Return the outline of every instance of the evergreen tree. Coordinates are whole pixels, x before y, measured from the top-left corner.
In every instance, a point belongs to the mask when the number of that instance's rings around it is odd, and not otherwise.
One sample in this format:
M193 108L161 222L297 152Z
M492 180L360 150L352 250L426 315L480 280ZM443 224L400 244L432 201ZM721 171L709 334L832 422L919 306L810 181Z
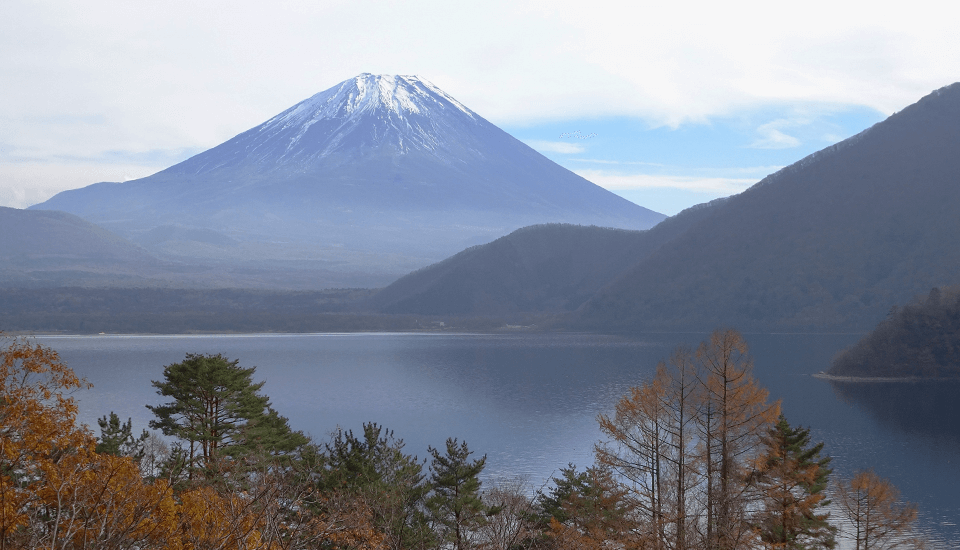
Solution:
M565 468L560 469L560 477L551 477L553 485L547 493L540 492L537 499L541 514L543 527L549 525L551 519L565 524L571 517L571 512L568 505L577 495L590 494L590 482L591 478L587 472L577 472L576 466L571 463Z
M302 433L291 429L287 419L279 414L275 409L268 405L262 415L252 419L242 427L240 440L242 444L234 447L233 454L237 456L264 453L272 455L292 453L309 442L308 438Z
M547 494L540 493L538 503L541 513L539 526L553 538L557 548L601 548L609 541L627 547L642 547L642 537L638 537L639 525L635 518L636 506L634 500L628 497L626 489L614 480L609 468L593 466L580 473L573 464L561 469L561 476L552 478L554 485Z
M760 491L762 510L755 524L761 543L767 548L790 550L834 549L836 528L828 523L829 515L824 509L829 503L824 494L831 471L827 466L831 459L820 455L823 448L823 442L811 446L809 429L791 427L784 416L780 414L777 423L769 429L763 439L763 450L757 461L757 467L751 477Z
M391 548L421 548L432 546L433 538L424 509L424 499L429 489L423 471L425 462L403 452L404 440L395 438L392 432L375 423L364 423L362 437L358 437L350 430L337 432L331 442L326 444L320 483L323 491L328 494L342 493L356 497L370 506L375 526L384 533L387 546Z
M293 448L306 440L302 434L290 430L285 419L269 409L269 399L259 393L264 383L251 381L256 367L241 368L238 360L229 360L220 354L212 355L188 354L183 362L164 366L163 381L152 381L159 395L173 399L168 403L148 407L158 419L150 421L150 427L187 442L186 451L188 472L191 477L196 466L206 469L214 468L218 459L224 456L248 454L252 447L271 453ZM266 437L265 427L270 427L270 437Z
M437 448L427 447L433 459L430 464L432 493L425 503L435 524L435 529L442 542L451 543L455 550L464 550L471 546L469 539L473 529L483 523L487 513L496 513L484 505L481 499L479 475L485 466L486 456L470 462L468 458L471 453L465 441L458 445L456 438L447 438L446 443L446 454L441 454Z
M104 416L97 420L101 430L101 435L98 439L96 449L97 453L131 457L139 461L144 455L145 450L144 445L150 434L144 429L139 437L133 437L132 419L128 418L127 423L121 423L119 417L115 412L111 411L108 416Z

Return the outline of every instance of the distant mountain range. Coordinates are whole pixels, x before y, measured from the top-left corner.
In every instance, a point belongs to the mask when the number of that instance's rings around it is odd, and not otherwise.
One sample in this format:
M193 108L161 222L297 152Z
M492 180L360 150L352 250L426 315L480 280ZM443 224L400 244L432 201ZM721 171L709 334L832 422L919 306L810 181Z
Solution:
M241 269L289 268L336 272L365 283L385 284L403 274L453 254L467 246L490 241L526 225L555 222L598 225L628 229L647 229L665 217L622 199L550 161L420 77L362 74L316 95L224 143L147 178L120 183L100 183L59 194L30 209L67 211L138 243L160 258L188 264L216 264Z
M541 229L543 236L552 232L558 239L541 250L554 251L552 258L529 261L537 255L529 252L512 261L509 246L521 251L522 232L464 253L406 277L383 290L380 304L384 311L403 312L468 313L490 308L496 311L549 311L577 306L564 325L579 330L618 331L711 329L721 324L748 330L867 330L895 306L938 286L957 283L960 278L960 113L960 83L940 89L867 130L772 174L741 194L688 210L618 245L609 239L609 248L622 250L623 258L600 263L595 271L572 269L569 290L550 294L560 277L545 266L570 253L583 259L591 257L591 248L605 249L606 245L590 244L587 227L579 237L561 236L559 230ZM597 287L598 291L578 305L585 291ZM627 259L631 266L616 273Z

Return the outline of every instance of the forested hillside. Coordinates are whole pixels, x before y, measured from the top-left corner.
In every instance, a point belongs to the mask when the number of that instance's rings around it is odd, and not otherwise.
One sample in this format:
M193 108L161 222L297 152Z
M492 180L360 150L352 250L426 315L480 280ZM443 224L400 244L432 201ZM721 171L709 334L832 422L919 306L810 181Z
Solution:
M634 231L564 224L549 224L526 227L487 244L473 247L438 263L409 274L380 291L371 302L376 310L391 313L414 313L418 314L508 316L518 313L568 312L577 308L606 284L711 213L713 208L722 203L723 199L686 210L645 231Z
M544 225L523 228L490 243L468 249L448 259L408 275L379 292L374 299L375 306L383 311L392 313L501 315L519 312L543 312L573 310L617 274L631 265L642 251L645 236L644 232L568 225Z
M905 302L932 287L957 283L960 276L960 186L960 84L953 84L931 94L862 133L812 155L771 175L714 210L714 214L663 246L584 304L572 326L579 329L620 331L709 328L719 323L757 330L867 330L882 318L892 305Z
M833 376L913 378L960 378L960 287L932 288L925 298L899 308L893 308L887 317L869 334L852 347L840 353L829 371Z

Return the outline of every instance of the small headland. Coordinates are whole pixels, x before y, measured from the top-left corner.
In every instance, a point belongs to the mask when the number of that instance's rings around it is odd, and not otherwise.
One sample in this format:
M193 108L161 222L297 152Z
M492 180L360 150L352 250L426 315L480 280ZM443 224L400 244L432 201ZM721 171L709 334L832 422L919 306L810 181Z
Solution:
M931 289L928 295L902 307L893 307L885 319L856 344L838 354L829 370L814 376L831 380L848 382L887 381L960 380L960 287L942 287Z

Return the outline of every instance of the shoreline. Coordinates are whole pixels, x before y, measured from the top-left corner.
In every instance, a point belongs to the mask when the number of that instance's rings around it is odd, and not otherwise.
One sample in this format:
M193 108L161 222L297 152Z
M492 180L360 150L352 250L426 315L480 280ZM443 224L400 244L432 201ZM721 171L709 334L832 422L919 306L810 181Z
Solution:
M812 377L825 380L839 382L854 382L873 383L896 382L924 382L929 381L952 380L951 379L928 377L867 377L831 375L824 371L820 371L811 375Z

